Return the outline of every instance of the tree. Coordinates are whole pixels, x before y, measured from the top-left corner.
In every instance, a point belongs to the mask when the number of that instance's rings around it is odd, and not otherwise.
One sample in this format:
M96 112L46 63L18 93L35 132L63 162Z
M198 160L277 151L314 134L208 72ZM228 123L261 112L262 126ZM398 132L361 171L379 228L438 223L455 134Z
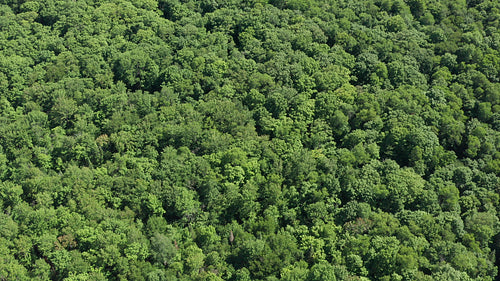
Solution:
M371 243L372 247L370 249L368 262L367 266L369 270L371 276L380 278L391 274L396 270L397 254L400 249L400 244L398 240L394 237L389 236L387 237L374 237Z
M174 243L171 239L164 235L159 233L155 233L151 238L151 254L154 261L164 266L168 266L173 260L177 254L177 249Z
M205 256L200 248L199 248L195 245L191 245L186 248L183 251L185 255L183 258L183 261L186 273L191 275L192 276L196 276L202 267L204 263Z
M329 280L336 280L336 277L334 267L330 264L324 261L314 265L310 270L308 276L306 280L310 281Z

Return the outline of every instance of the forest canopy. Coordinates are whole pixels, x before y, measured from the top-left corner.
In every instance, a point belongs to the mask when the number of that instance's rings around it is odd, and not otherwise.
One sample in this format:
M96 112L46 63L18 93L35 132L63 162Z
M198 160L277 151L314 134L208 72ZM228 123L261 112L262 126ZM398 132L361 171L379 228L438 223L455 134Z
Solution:
M498 0L198 0L88 0L28 1L0 0L0 237L0 280L172 280L229 281L404 280L497 280L500 251L500 4Z

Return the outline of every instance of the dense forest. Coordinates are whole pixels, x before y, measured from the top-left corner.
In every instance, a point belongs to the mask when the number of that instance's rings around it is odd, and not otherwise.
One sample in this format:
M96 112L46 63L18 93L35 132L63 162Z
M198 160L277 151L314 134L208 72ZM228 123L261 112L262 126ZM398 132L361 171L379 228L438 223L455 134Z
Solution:
M0 280L169 280L243 281L398 280L497 280L500 251L500 6L499 0L55 0L48 1L0 0L0 249Z

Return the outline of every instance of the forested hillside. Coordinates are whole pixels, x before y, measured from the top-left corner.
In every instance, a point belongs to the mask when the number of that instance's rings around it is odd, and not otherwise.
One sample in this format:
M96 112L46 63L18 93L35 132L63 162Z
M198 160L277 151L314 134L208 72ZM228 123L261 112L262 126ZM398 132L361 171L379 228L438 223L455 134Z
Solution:
M500 262L500 6L499 0L79 0L48 1L0 0L0 249L0 280L144 280L148 281L215 280L245 281L400 280L495 280Z

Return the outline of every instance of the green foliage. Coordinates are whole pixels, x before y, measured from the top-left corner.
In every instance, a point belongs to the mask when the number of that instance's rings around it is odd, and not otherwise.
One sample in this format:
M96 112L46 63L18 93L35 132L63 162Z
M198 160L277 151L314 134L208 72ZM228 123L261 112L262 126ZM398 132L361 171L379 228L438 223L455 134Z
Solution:
M0 1L0 255L0 280L421 280L495 280L500 259L499 191L500 155L500 5L498 1L404 0L324 1L281 0L223 1L164 0L68 1Z

